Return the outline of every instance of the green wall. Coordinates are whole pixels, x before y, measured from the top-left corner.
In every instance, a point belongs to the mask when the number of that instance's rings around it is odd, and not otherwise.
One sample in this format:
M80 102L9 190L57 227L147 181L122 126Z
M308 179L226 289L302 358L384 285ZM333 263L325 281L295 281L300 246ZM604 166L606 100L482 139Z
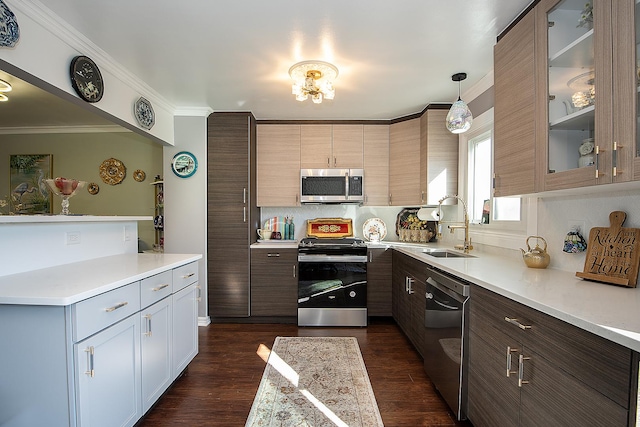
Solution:
M74 214L101 215L115 215L154 216L154 186L150 185L156 175L162 175L163 146L130 132L116 133L67 133L45 134L0 135L0 199L11 193L9 178L9 160L11 154L52 154L52 177L59 176L97 183L101 189L97 195L90 195L86 188L70 199L70 212ZM103 182L99 174L99 168L102 162L110 158L115 158L123 162L126 168L126 176L120 184L110 185ZM153 221L140 221L138 229L143 248L151 247L154 242ZM138 169L144 171L147 178L142 182L138 182L133 179L133 172ZM53 203L53 213L58 214L61 209L60 199L54 196Z

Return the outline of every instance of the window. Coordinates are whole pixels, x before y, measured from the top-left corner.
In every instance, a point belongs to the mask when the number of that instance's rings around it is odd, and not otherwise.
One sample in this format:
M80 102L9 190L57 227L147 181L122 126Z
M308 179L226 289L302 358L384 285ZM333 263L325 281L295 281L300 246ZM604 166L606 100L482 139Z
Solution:
M477 224L489 224L491 228L516 229L521 228L521 207L522 203L520 197L514 197L492 198L492 182L493 170L492 166L493 130L493 110L491 109L474 120L474 127L466 137L468 148L468 170L467 195L470 222Z

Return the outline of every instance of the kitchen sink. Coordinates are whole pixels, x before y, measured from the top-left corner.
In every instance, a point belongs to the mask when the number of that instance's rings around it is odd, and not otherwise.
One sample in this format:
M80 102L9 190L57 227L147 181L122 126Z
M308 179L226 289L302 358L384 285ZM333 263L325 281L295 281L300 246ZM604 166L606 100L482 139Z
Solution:
M474 258L474 256L472 255L461 252L457 252L446 250L440 250L426 249L422 252L428 255L439 258Z

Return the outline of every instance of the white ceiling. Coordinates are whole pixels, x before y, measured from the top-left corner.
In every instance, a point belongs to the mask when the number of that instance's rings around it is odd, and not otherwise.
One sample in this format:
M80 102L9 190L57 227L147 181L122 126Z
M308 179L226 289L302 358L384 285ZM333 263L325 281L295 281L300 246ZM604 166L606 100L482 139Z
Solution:
M452 73L467 72L469 77L462 84L463 91L476 83L492 69L493 46L497 36L532 0L328 0L324 2L205 0L47 0L45 6L89 39L116 62L139 78L177 108L207 107L217 111L251 111L259 119L392 119L421 111L428 103L453 102L457 96L458 85L451 80ZM1 71L0 77L13 85L9 103L0 103L0 128L11 128L88 126L108 128L110 123L103 118ZM291 94L288 70L293 63L309 59L327 60L339 68L340 75L335 83L336 99L317 105L309 101L297 102Z
M328 0L315 2L283 0L179 0L46 0L43 4L98 46L122 66L145 82L177 108L209 107L216 111L252 111L258 119L391 119L420 111L429 103L454 102L459 87L451 79L451 74L467 71L469 78L462 84L463 91L476 83L492 69L493 46L497 36L532 0ZM297 102L291 94L288 70L293 63L310 59L325 60L338 66L340 74L335 84L336 98L318 105L309 101Z

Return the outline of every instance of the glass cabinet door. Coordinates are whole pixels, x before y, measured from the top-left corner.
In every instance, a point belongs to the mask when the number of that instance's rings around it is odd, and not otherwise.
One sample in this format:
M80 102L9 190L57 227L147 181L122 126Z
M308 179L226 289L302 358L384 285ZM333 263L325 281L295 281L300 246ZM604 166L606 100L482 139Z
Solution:
M596 69L594 55L595 38L594 33L594 16L592 7L593 1L585 4L585 0L562 0L547 12L548 34L548 87L549 93L548 116L549 125L547 158L548 174L557 173L579 168L592 168L595 178L596 146L596 99L598 92L596 86Z

